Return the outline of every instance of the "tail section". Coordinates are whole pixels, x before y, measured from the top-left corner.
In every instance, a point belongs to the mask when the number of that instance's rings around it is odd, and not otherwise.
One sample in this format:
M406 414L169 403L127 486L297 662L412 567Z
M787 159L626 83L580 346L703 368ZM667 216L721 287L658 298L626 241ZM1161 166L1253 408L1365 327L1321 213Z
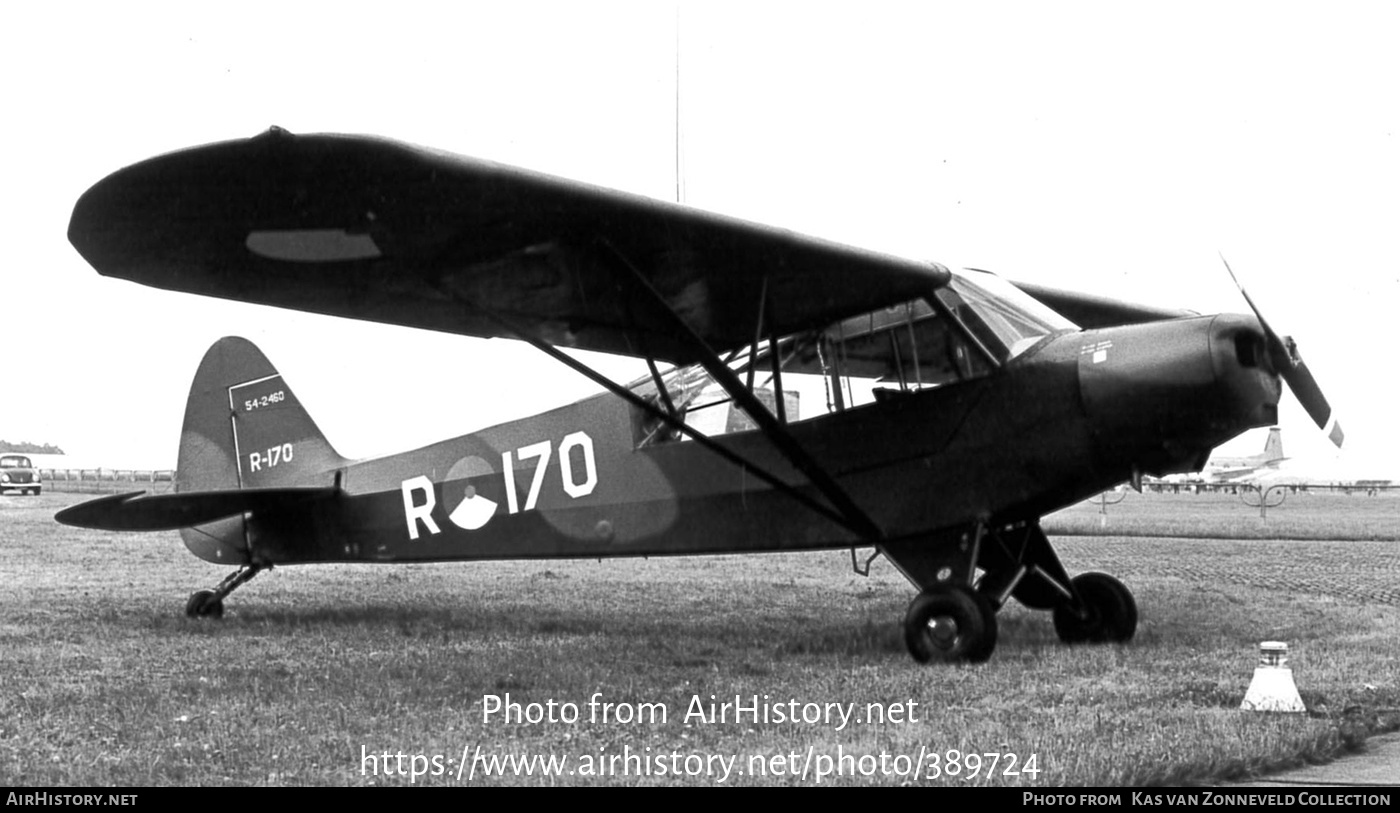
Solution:
M340 474L347 462L335 452L277 371L256 347L244 339L230 337L217 341L206 354L196 374L187 403L173 494L127 493L98 498L61 510L54 518L68 525L114 531L150 531L179 529L186 546L198 557L215 563L265 565L279 562L328 560L339 538L334 528L334 507L340 494Z
M1273 427L1270 430L1264 449L1263 456L1265 463L1273 463L1284 459L1284 455L1280 427Z
M216 492L229 490L327 488L335 486L336 473L346 462L331 446L271 362L250 341L236 337L226 337L216 342L206 353L196 373L187 402L181 438L175 488L177 492ZM247 563L253 543L245 514L202 525L180 529L185 545L200 558L219 563Z
M238 488L268 488L330 484L330 475L346 461L332 448L271 362L250 342L237 336L220 339L208 350L196 374L187 403L180 445L176 483L176 491L200 491Z

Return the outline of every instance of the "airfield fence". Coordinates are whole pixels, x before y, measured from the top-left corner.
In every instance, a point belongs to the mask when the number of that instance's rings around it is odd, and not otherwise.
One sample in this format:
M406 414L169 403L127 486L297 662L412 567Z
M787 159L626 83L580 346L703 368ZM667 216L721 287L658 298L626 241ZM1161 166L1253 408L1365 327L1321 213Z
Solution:
M1262 489L1273 491L1286 491L1291 494L1326 493L1359 494L1373 496L1394 491L1400 493L1400 485L1391 480L1360 480L1347 482L1325 483L1287 483L1263 484ZM1222 493L1233 494L1251 490L1258 491L1262 486L1248 483L1180 483L1146 482L1143 489L1154 493L1193 494ZM1116 490L1126 491L1126 485Z
M96 493L116 493L141 490L163 493L174 488L175 470L124 470L100 469L41 469L40 474L44 489L61 492Z

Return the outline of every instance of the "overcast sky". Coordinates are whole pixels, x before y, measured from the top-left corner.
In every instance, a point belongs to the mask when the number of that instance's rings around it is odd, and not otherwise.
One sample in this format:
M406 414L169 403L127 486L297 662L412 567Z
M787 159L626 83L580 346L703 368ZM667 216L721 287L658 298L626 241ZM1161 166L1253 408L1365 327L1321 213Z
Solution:
M261 4L46 3L5 10L3 208L8 253L0 279L0 438L59 444L73 455L114 467L172 467L188 383L206 347L222 335L244 335L263 347L343 454L361 456L399 451L559 404L593 388L529 348L190 297L99 277L69 246L65 234L73 203L86 188L119 167L184 146L252 136L274 124L296 132L366 132L669 199L674 197L677 19L686 203L872 248L992 270L1014 278L1208 312L1244 310L1216 254L1223 251L1276 328L1293 334L1344 423L1349 457L1396 459L1394 333L1400 294L1400 51L1394 44L1400 13L1387 4L1190 3L789 3L579 3L265 3ZM1289 454L1325 455L1325 443L1290 396L1281 414ZM1253 433L1229 448L1242 454L1262 449L1263 434Z

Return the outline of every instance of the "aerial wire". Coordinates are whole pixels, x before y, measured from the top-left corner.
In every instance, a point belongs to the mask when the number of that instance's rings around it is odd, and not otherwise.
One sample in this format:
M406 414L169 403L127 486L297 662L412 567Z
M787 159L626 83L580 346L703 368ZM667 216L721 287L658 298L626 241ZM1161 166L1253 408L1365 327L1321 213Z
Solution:
M674 116L675 192L677 204L684 202L683 145L682 138L681 77L681 6L679 0L675 7L674 38Z

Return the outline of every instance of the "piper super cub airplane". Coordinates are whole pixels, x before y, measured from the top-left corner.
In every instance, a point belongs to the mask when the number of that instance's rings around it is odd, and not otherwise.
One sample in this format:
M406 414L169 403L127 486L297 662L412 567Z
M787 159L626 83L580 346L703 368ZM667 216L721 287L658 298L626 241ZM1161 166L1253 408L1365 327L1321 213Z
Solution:
M919 589L904 618L906 643L915 660L986 660L997 642L997 611L1009 598L1052 612L1056 632L1067 642L1122 642L1134 636L1138 611L1127 587L1101 572L1069 577L1039 525L1040 516L1142 475L1201 470L1212 448L1247 429L1275 423L1282 375L1322 427L1332 412L1294 348L1254 315L1197 315L1010 283L990 274L879 254L671 204L371 137L295 134L276 128L255 138L188 149L119 170L87 191L74 208L69 240L100 273L173 290L474 336L519 338L596 381L608 391L575 404L393 457L352 462L336 454L273 365L247 340L225 337L209 350L196 374L184 418L174 493L105 496L59 512L62 523L110 530L179 530L188 549L207 561L240 567L213 590L192 594L186 614L218 618L227 595L265 568L296 563L637 556L835 549L875 548ZM560 348L627 354L644 359L651 374L631 384L614 382Z

